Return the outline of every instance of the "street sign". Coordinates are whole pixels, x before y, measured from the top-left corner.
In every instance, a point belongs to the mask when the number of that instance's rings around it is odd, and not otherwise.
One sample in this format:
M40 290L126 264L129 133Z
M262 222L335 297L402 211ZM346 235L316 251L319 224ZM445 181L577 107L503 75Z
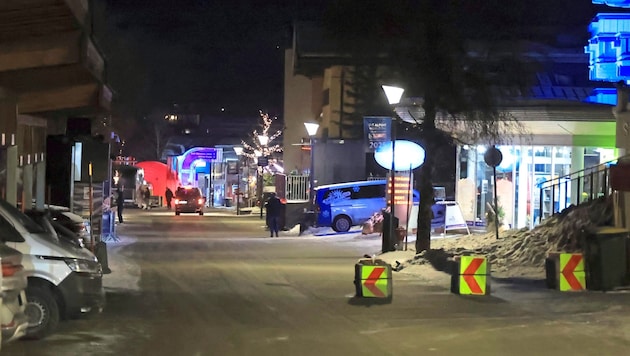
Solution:
M263 167L268 166L269 162L268 161L268 157L258 157L257 162L258 162L257 165Z
M217 158L217 153L216 149L211 148L207 150L206 151L197 153L197 157L198 159L211 160L216 160Z
M365 139L367 142L366 152L373 152L378 149L382 145L391 141L391 137L392 117L364 117L364 131Z
M485 163L489 165L491 167L496 167L501 164L503 157L503 156L500 150L494 146L492 146L492 147L488 149L484 155L484 159Z

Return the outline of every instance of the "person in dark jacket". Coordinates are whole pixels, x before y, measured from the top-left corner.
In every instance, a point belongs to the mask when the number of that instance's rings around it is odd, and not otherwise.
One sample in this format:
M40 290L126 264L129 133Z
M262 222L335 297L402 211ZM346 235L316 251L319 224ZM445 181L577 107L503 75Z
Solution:
M118 186L117 190L116 199L117 209L118 223L121 224L123 223L123 215L124 201L123 192L120 186Z
M265 204L267 219L268 224L270 232L270 237L278 237L280 216L282 208L282 203L275 193L271 193L271 194L268 200Z
M173 196L173 192L167 186L166 190L165 195L167 205L167 209L171 210L171 203Z

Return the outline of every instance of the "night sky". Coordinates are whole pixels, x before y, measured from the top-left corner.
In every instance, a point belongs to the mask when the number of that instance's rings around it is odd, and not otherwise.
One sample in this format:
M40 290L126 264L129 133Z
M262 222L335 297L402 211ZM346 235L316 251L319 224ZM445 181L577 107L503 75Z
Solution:
M95 9L95 35L108 63L108 82L116 93L116 110L135 116L141 115L177 104L184 105L193 104L208 114L214 113L236 117L257 116L259 108L280 117L282 109L282 95L284 49L291 45L291 21L320 19L330 3L343 0L106 0L93 2ZM589 0L519 0L515 1L503 0L449 0L455 3L459 3L466 14L482 14L480 23L502 22L509 26L514 23L565 23L573 21L579 30L585 33L593 6ZM372 3L382 5L381 1L365 0L356 2L356 15L360 17L365 7Z
M108 61L108 81L116 92L117 107L132 115L146 114L147 110L178 104L184 106L191 104L211 114L225 109L224 115L257 117L259 108L275 115L280 114L282 107L283 60L284 49L290 45L291 23L293 19L310 19L318 17L325 1L307 1L308 6L298 5L301 1L231 0L227 1L185 0L108 0L95 3L96 35Z

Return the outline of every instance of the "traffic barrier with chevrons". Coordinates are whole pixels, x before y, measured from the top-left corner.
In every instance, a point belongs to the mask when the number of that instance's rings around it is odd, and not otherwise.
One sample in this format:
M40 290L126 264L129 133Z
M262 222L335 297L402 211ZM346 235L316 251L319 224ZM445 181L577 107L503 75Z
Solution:
M582 291L586 289L586 274L584 266L584 258L582 254L578 253L561 253L550 253L545 261L546 277L547 286L553 289L557 289L561 291Z
M451 292L456 294L465 295L490 295L490 270L489 263L485 256L455 256L456 268L451 277Z
M379 259L360 259L355 266L355 277L356 297L374 298L384 298L391 299L393 295L392 276L392 269L391 265Z

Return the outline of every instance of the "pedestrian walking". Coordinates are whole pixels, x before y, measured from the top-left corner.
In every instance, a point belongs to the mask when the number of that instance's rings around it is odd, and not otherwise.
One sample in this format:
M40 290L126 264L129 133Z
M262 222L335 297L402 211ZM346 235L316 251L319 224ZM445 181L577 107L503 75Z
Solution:
M171 203L173 196L173 192L167 186L166 190L165 195L167 205L167 209L171 210Z
M123 216L124 200L123 191L119 185L117 189L116 199L117 213L118 219L118 223L121 224L123 223Z
M151 195L150 190L148 186L145 186L142 194L143 200L143 209L145 210L149 210L150 208L150 201Z
M282 203L275 193L271 193L270 197L265 204L267 218L267 222L269 227L270 233L270 237L278 237L280 216L282 207Z
M144 191L142 186L138 186L135 192L135 202L138 207L139 208L144 209L144 197L143 199L144 194L143 193Z

